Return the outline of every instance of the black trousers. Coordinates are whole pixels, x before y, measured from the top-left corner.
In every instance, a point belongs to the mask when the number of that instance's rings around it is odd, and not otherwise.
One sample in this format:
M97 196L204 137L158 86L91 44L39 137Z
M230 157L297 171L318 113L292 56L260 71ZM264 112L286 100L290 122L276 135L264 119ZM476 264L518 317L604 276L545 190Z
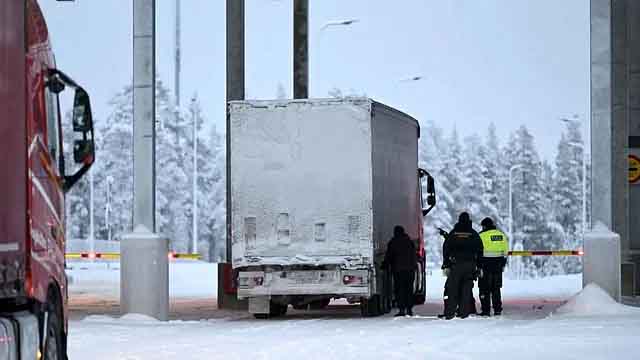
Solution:
M401 311L408 310L412 309L414 302L414 290L413 292L414 284L415 272L411 270L406 271L395 271L393 274L395 296L397 301L399 310Z
M475 299L472 294L470 298L469 305L469 313L472 314L477 314L476 304ZM449 298L447 291L447 287L448 278L445 283L444 296L444 307L446 312L446 307L448 302L448 298ZM456 309L457 313L461 313L463 309ZM473 287L472 290L473 292Z
M472 292L473 286L473 274L476 266L475 262L467 261L469 262L459 262L452 266L445 285L445 316L455 316L457 311L461 317L467 317L471 311L471 302L473 298Z
M494 312L502 312L501 288L502 286L502 271L488 271L483 273L483 277L479 279L479 286L481 306L483 313L489 313L493 303Z

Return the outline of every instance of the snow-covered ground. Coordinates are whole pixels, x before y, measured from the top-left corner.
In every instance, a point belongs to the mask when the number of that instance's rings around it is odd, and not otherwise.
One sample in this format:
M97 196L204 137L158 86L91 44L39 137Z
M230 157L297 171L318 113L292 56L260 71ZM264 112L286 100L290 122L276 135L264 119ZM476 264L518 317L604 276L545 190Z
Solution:
M172 319L190 319L160 322L137 315L118 316L117 307L119 272L116 265L71 263L70 301L72 312L69 353L71 359L294 359L498 359L503 357L521 359L633 359L640 336L640 309L616 304L597 287L587 287L580 295L581 276L563 276L534 280L507 280L504 287L505 311L503 317L458 319L450 321L439 320L433 316L441 311L442 277L436 276L429 278L429 303L416 308L417 316L410 318L385 317L361 319L357 307L337 303L322 312L290 312L286 318L266 321L256 320L241 312L226 312L215 309L216 265L201 263L171 263Z

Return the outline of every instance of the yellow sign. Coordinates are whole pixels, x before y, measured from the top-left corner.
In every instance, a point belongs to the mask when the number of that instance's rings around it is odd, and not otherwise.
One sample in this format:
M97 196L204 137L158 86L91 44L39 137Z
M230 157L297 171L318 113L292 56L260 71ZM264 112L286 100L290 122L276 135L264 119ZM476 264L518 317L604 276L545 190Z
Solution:
M634 155L629 155L629 170L628 168L629 176L629 183L631 184L635 184L640 182L640 158Z

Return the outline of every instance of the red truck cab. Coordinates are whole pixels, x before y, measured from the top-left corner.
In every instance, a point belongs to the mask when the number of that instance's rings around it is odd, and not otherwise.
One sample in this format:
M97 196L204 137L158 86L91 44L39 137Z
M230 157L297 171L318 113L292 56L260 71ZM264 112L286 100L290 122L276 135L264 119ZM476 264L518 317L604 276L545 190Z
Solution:
M87 172L94 161L93 127L89 97L85 90L56 68L46 23L36 0L1 0L0 5L0 135L0 163L5 167L0 174L0 339L0 358L66 359L67 313L67 282L65 272L65 227L64 194ZM64 159L62 124L58 94L75 89L73 116L73 159Z

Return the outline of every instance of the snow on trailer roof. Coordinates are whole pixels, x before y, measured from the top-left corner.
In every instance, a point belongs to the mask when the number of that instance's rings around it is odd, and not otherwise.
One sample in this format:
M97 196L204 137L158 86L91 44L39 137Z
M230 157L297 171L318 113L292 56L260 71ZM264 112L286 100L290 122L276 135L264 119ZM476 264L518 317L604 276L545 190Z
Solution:
M418 131L418 137L420 137L420 124L418 120L404 112L390 106L366 97L346 97L344 98L327 98L305 99L285 99L263 100L234 100L228 102L228 107L236 109L241 109L249 107L256 108L273 108L286 107L292 104L319 106L324 106L344 104L352 104L358 106L367 105L375 112L378 108L393 114L395 119L409 121L417 127Z

